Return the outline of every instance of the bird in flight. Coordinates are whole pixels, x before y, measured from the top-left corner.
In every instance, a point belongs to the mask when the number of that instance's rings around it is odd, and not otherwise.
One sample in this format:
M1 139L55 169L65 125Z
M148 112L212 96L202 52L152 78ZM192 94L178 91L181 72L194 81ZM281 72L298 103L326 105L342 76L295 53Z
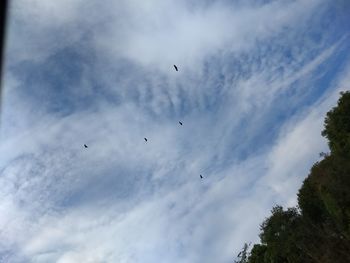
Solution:
M84 146L85 148L89 148L88 147L85 143Z
M147 143L147 138L145 138L144 139Z
M176 65L174 65L175 70L178 71L178 69Z
M183 124L180 120L179 123L180 125L184 125Z
M203 179L203 177L204 176L200 175L200 178Z

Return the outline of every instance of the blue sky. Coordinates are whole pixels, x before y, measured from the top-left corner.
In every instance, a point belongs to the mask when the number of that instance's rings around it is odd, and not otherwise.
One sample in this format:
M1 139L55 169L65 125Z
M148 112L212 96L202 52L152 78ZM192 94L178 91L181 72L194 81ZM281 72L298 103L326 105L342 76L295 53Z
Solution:
M345 0L214 1L126 0L64 0L60 1L14 0L11 4L8 28L1 123L0 162L0 262L169 262L231 262L245 242L257 242L260 224L275 204L294 207L298 188L321 151L328 152L326 141L320 136L325 113L336 104L340 91L348 89L350 78L349 50L350 6ZM174 71L173 64L178 66L179 72Z

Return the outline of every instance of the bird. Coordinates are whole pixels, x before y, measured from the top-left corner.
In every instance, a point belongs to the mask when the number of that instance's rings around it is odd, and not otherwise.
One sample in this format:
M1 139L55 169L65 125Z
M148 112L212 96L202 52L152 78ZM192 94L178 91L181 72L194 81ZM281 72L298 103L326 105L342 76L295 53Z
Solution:
M147 143L147 138L145 138L144 139Z
M180 120L179 123L180 125L184 125L183 124Z
M176 65L174 65L175 70L178 71L178 69Z
M200 178L203 179L203 177L204 176L200 175Z
M85 143L84 146L85 148L89 148L88 147Z

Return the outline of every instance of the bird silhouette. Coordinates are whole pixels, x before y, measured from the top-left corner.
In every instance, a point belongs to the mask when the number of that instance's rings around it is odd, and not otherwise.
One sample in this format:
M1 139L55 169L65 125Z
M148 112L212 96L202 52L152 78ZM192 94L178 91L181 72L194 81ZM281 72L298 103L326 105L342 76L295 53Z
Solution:
M88 147L85 143L84 146L85 148L89 148Z
M147 143L147 138L145 138L144 139Z
M179 123L180 125L184 125L183 124L180 120Z
M204 176L200 175L200 178L203 179L203 177Z
M175 70L178 71L178 69L176 65L174 65Z

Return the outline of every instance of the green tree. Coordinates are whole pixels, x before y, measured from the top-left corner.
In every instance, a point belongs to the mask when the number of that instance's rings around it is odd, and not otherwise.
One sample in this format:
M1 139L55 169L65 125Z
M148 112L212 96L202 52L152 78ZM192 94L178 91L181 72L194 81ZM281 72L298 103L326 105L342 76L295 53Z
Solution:
M256 244L251 251L247 263L307 263L311 262L322 263L350 263L350 92L342 92L338 105L328 112L325 121L325 128L321 134L327 138L331 150L330 154L321 154L322 160L313 166L308 176L304 181L298 193L298 208L289 208L285 210L280 206L273 207L271 216L265 220L261 226L261 244Z
M267 250L267 246L265 245L255 244L252 249L250 254L249 261L247 262L252 263L263 263L268 261L265 261L265 255Z
M348 91L346 92L342 92L341 95L342 95L338 101L338 105L328 112L325 121L325 128L322 132L322 135L328 139L328 143L332 153L346 157L350 157L350 92Z
M245 243L242 249L237 256L237 259L233 262L236 263L248 263L248 253L249 245L246 243Z
M301 220L300 215L296 208L288 208L285 212L281 206L277 206L272 209L272 215L263 222L261 226L262 231L260 235L261 243L266 246L266 251L264 257L265 262L272 262L276 263L293 262L309 262L304 260L310 257L301 247L299 244Z

